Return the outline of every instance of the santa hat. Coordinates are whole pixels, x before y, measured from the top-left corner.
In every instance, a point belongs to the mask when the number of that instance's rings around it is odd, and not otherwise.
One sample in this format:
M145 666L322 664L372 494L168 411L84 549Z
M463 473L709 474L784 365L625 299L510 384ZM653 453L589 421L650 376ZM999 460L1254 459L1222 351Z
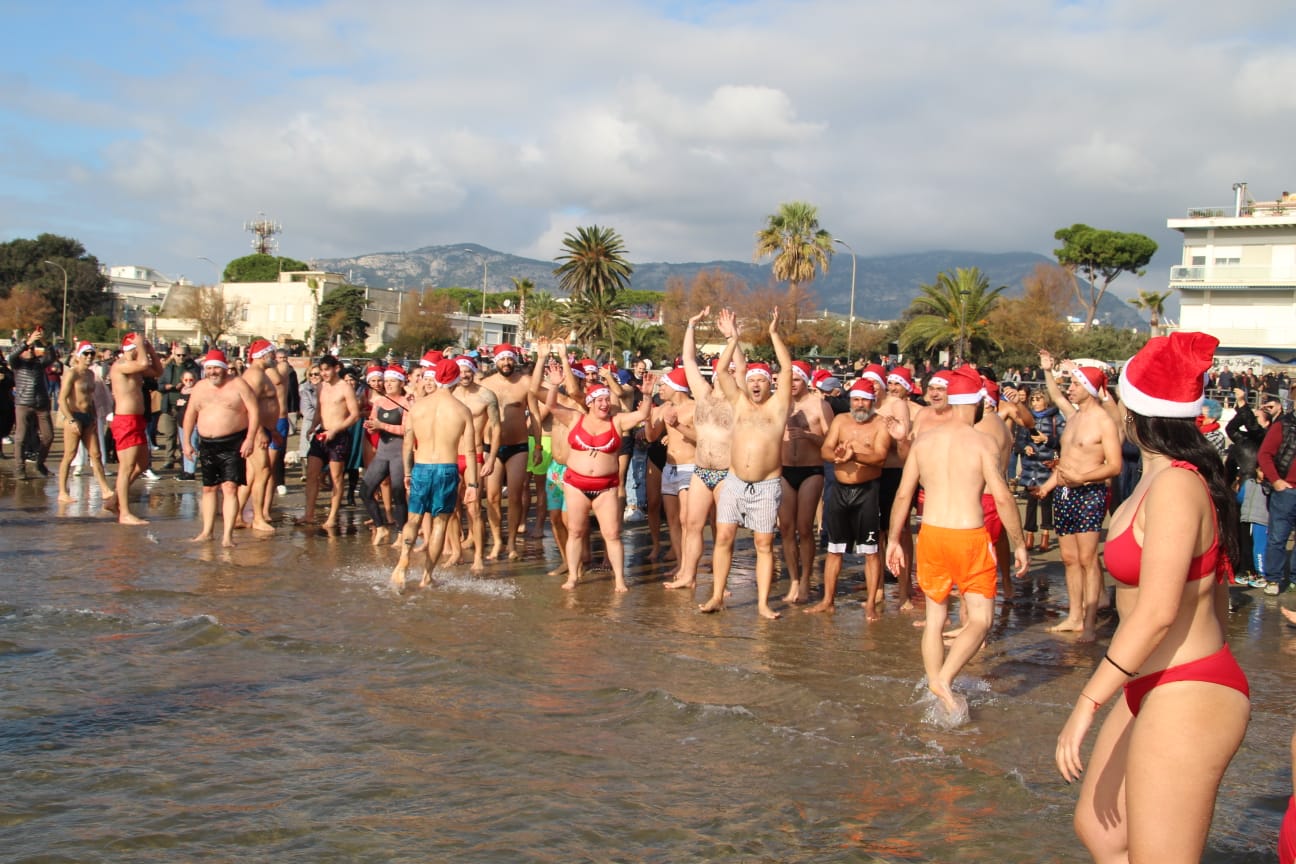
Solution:
M841 381L826 370L821 369L816 371L812 377L812 384L822 392L829 393L841 387Z
M1000 400L1000 386L995 382L982 377L982 387L986 398L992 405L997 406Z
M384 373L384 370L382 366L375 364L369 364L364 371L364 379L367 380L373 377L382 377Z
M861 377L873 380L877 386L877 389L883 389L886 385L886 371L880 364L870 364L865 367L862 373Z
M420 366L426 368L434 368L444 357L443 352L433 349L431 349L424 354L420 361Z
M811 367L806 361L792 361L792 371L795 377L802 379L807 384L812 384L812 371Z
M578 364L586 378L596 377L599 368L596 362L590 358L583 358Z
M685 393L689 392L689 387L685 370L681 367L672 370L664 378L665 383L676 391Z
M745 375L746 378L750 378L755 375L760 375L772 381L773 379L771 371L767 364L757 362L748 364Z
M949 370L939 370L930 377L927 383L928 388L933 387L941 387L948 388L953 373Z
M887 376L887 382L900 384L907 392L912 393L914 390L914 383L912 375L907 367L903 366L895 366Z
M585 397L585 405L591 405L597 399L601 397L610 397L610 389L605 386L597 386L589 391Z
M1086 366L1074 366L1075 378L1090 395L1095 398L1101 398L1101 392L1107 388L1107 378L1104 372L1096 367Z
M220 349L211 349L204 357L201 365L204 369L208 367L217 366L225 369L229 369L226 355Z
M850 398L859 398L869 400L876 400L876 386L871 379L862 376L851 385L849 392Z
M459 365L461 369L465 369L470 371L475 375L478 371L478 367L475 361L470 357L466 355L460 355L455 358L455 362Z
M138 333L134 332L130 332L123 338L121 351L130 351L139 347L140 337Z
M94 345L90 342L84 340L77 343L74 353L75 355L88 354L93 354L95 351Z
M512 359L516 361L519 355L519 351L515 346L505 343L496 346L493 350L494 359L497 362L504 359Z
M947 373L947 402L952 405L975 405L983 399L982 378L975 368L968 364L951 373Z
M1119 376L1120 398L1129 410L1146 417L1191 418L1199 415L1204 399L1205 377L1213 362L1213 355L1220 341L1207 333L1178 331L1171 334L1152 338L1126 363Z
M435 380L439 387L450 388L457 384L460 378L460 372L458 363L451 359L447 359L443 358L435 367Z
M253 359L259 359L274 352L274 346L270 341L263 339L255 340L250 346L249 351L249 356Z
M407 380L406 372L401 366L393 364L389 366L384 370L383 374L384 380L388 379L397 380L403 382Z

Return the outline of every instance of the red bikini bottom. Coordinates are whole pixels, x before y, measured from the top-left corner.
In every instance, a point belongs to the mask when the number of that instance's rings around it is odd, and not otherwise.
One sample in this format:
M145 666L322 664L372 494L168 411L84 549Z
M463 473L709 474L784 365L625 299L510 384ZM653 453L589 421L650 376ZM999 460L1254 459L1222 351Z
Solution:
M568 467L563 478L564 482L586 495L591 501L601 493L619 487L619 475L615 473L610 475L596 476L583 475Z
M1143 700L1152 689L1162 684L1178 681L1197 681L1216 684L1233 688L1249 698L1249 686L1245 675L1231 653L1230 647L1226 643L1215 653L1195 660L1135 678L1124 685L1126 702L1132 714L1137 717Z

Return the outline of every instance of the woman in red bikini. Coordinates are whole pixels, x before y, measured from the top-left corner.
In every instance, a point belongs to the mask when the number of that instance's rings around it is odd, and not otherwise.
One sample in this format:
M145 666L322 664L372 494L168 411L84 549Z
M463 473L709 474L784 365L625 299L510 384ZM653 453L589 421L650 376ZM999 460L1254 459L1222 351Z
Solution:
M1141 449L1143 478L1112 517L1104 552L1106 567L1116 581L1120 624L1105 654L1086 683L1058 740L1055 763L1068 783L1084 776L1073 824L1095 861L1199 861L1205 846L1220 780L1243 738L1250 715L1248 681L1226 645L1227 582L1239 557L1235 501L1228 487L1222 461L1194 424L1203 399L1203 378L1219 340L1204 333L1179 332L1151 339L1126 365L1119 380L1125 435ZM1085 767L1080 755L1082 744L1101 704L1113 702Z
M561 370L550 370L546 408L569 428L568 441L571 448L564 477L567 529L567 554L568 576L562 587L569 590L577 585L582 565L582 550L588 530L591 510L597 519L614 575L616 592L628 591L624 578L624 552L620 535L622 510L616 490L619 485L619 457L623 435L646 420L652 401L646 398L635 412L613 414L610 390L600 382L589 385L585 397L585 412L563 406L556 401L561 380ZM652 376L647 375L642 390L649 395L652 391Z

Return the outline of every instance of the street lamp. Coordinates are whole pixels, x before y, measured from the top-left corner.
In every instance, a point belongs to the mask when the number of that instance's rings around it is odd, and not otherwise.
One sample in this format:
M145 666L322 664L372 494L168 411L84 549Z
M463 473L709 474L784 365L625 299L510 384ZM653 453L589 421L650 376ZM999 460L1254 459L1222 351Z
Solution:
M201 260L211 264L216 271L218 278L218 284L223 282L223 274L220 267L211 258L204 256L198 256L196 260Z
M486 337L485 316L486 312L487 292L487 275L488 263L485 258L474 252L468 252L482 264L483 269L482 292L481 323L481 334L479 342L479 348L485 345Z
M43 263L50 266L56 267L63 273L63 292L62 319L60 341L60 345L66 345L67 304L68 288L68 275L66 270L63 266L48 260L44 260Z
M852 247L844 241L838 238L834 238L834 242L843 246L851 253L852 265L850 299L848 326L847 363L851 365L855 362L852 354L853 338L853 329L856 281L856 255Z
M959 347L957 361L962 363L965 359L966 343L966 304L971 292L967 289L963 289L958 291L960 298L960 316Z

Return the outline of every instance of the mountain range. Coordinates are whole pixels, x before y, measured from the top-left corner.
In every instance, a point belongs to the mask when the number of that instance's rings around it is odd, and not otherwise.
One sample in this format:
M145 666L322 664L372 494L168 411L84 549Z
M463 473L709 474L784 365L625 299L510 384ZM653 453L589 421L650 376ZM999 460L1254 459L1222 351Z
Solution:
M429 246L406 252L379 252L348 258L316 259L310 262L313 268L343 274L351 284L411 290L427 287L473 287L484 286L489 293L514 291L513 277L531 279L539 290L558 295L555 262L519 257L469 242L451 245ZM899 317L919 291L919 285L933 283L939 273L961 267L978 267L988 278L992 287L1007 286L1004 297L1020 297L1023 293L1023 280L1039 263L1054 263L1049 257L1029 252L988 253L942 250L898 255L858 257L855 263L855 315L865 320L890 320ZM720 260L704 262L678 263L634 263L631 285L636 290L664 291L669 280L678 277L688 284L701 269L722 269L757 287L772 282L770 264L745 261ZM812 285L819 307L845 316L850 308L851 262L848 252L833 256L828 274L817 277ZM1099 307L1099 319L1119 327L1147 327L1137 310L1108 291Z

